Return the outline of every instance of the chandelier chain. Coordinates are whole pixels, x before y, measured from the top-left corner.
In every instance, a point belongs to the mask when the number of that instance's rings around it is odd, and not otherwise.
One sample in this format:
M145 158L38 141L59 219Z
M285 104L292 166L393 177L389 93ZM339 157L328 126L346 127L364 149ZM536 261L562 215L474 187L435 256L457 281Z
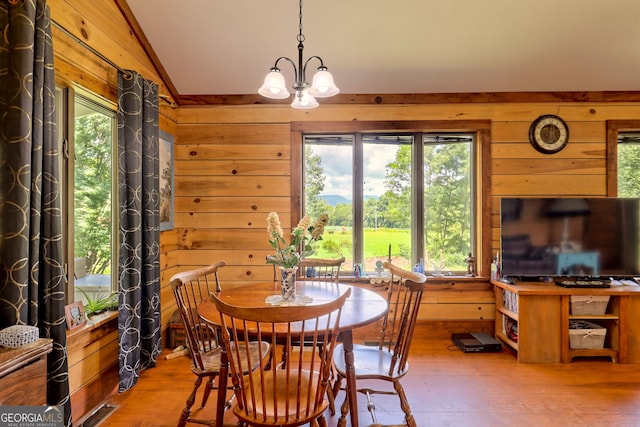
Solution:
M303 41L304 43L305 38L303 34L302 14L302 0L300 0L299 3L299 33L297 37L298 42L302 43Z

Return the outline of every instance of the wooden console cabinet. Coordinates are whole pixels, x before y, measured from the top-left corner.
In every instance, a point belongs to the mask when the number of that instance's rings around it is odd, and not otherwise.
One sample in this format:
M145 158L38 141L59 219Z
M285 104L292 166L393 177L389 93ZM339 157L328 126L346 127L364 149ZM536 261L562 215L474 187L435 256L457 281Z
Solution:
M38 406L46 404L47 354L51 352L53 347L52 339L39 339L39 341L16 348L0 347L0 391L0 405L7 406Z
M495 331L497 338L517 352L518 361L533 363L569 363L575 357L607 356L614 362L635 364L640 363L640 286L619 286L608 288L563 288L552 283L536 282L518 282L511 284L493 280L496 304ZM586 320L603 326L607 329L604 348L582 349L570 349L569 323L571 319ZM598 315L572 315L570 308L570 300L573 295L609 296L606 314ZM507 332L511 325L517 325L517 339Z

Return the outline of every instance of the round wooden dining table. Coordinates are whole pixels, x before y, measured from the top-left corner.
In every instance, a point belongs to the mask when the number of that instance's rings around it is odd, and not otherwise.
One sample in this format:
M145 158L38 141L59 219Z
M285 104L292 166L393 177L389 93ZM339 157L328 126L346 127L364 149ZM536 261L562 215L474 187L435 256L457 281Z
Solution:
M349 404L351 426L359 426L358 419L357 395L353 349L353 330L376 321L384 316L389 308L385 299L375 292L362 288L341 283L339 284L325 282L307 281L297 281L296 286L297 298L305 305L319 304L333 300L345 292L345 288L351 288L351 294L346 301L342 311L339 326L340 334L339 339L343 345L346 368L346 391ZM267 283L257 283L223 290L217 295L220 299L231 305L247 307L266 307L274 304L266 302L268 298L279 294L279 283L269 282ZM220 315L212 301L204 300L198 307L199 315L206 320L216 323L220 323Z

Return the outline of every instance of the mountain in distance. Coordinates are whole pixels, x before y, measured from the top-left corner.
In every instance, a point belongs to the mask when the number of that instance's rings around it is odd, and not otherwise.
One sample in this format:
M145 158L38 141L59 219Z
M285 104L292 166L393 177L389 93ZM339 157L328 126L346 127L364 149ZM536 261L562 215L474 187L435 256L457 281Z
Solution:
M349 199L343 196L339 195L324 195L320 197L329 204L329 205L334 207L339 204L349 204L352 202L351 199ZM377 199L380 197L378 196L365 195L365 201L371 198Z
M350 204L351 200L346 198L346 197L338 195L324 195L320 197L331 206L334 207L339 204Z

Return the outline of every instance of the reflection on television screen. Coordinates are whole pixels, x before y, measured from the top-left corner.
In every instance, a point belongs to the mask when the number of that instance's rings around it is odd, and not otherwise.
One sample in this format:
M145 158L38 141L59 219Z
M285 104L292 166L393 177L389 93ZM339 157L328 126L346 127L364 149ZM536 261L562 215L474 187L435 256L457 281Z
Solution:
M638 276L640 272L639 252L640 240L640 199L624 198L502 198L501 203L501 253L502 275L512 277L540 276L621 277Z

